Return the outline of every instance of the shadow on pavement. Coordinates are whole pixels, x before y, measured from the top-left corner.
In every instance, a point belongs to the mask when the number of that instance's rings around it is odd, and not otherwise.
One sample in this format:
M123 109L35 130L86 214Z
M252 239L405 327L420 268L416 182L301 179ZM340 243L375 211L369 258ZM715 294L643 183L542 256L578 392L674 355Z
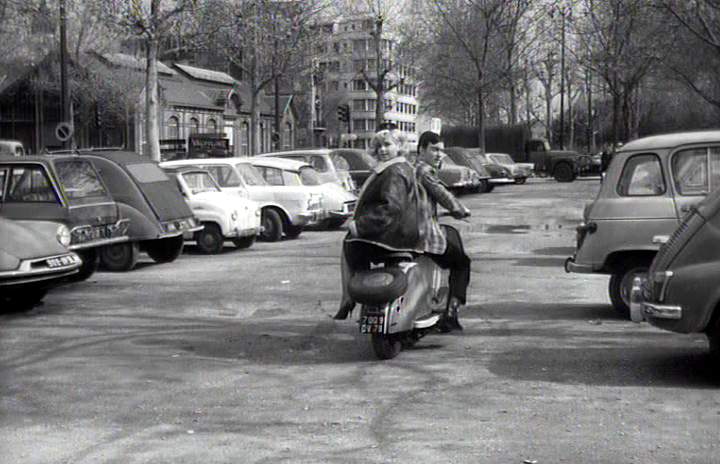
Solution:
M643 344L639 345L636 340L628 340L627 347L590 346L545 348L537 346L513 350L493 356L488 365L488 370L496 375L514 380L555 382L559 383L616 386L642 386L665 387L714 388L720 387L720 374L713 359L707 352L707 347L701 344L697 346L674 346L670 343Z
M520 301L508 301L504 302L493 302L481 305L468 305L463 312L463 318L501 319L526 321L555 320L560 321L564 320L573 321L581 320L596 321L627 321L628 325L633 323L625 319L608 304L568 303L536 303Z

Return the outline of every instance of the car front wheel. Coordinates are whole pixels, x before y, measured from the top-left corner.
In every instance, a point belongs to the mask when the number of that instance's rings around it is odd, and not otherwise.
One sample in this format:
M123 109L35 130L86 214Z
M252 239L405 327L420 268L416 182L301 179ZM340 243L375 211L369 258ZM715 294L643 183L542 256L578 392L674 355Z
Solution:
M203 253L210 254L216 254L222 251L224 243L224 238L220 229L216 224L206 223L201 231L195 232L195 239L198 247Z
M256 240L257 235L254 235L250 236L233 239L233 243L237 248L242 249L248 248L254 244Z
M281 240L283 231L283 222L280 214L276 211L271 209L263 210L262 218L263 231L261 235L262 239L267 241L274 242Z
M570 164L566 162L562 162L557 164L553 171L553 176L557 182L572 182L575 178L575 174Z
M139 256L139 246L137 242L127 242L123 243L105 246L100 249L100 264L103 269L114 272L123 272L131 270L135 267Z
M609 296L614 309L623 316L629 319L630 311L630 296L634 278L640 274L646 273L649 267L647 263L638 261L631 261L616 272L612 274L609 284Z
M182 235L180 236L150 241L145 243L144 248L148 255L157 263L168 263L174 261L182 253L184 242Z
M523 177L515 179L515 184L517 184L521 185L526 183L527 178Z

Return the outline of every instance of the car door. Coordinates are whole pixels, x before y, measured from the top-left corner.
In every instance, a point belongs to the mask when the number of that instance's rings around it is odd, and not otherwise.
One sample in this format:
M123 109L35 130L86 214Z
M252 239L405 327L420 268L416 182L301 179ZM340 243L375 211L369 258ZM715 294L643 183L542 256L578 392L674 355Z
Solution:
M0 170L4 171L3 178L3 184L2 208L0 212L3 216L13 219L42 220L59 220L67 217L68 212L61 200L61 193L52 181L49 173L43 164L32 164L17 164L0 166Z
M697 147L681 149L673 154L671 160L671 170L675 192L675 199L676 213L679 220L683 218L690 210L692 206L696 205L706 197L707 193L720 187L720 146L712 147Z

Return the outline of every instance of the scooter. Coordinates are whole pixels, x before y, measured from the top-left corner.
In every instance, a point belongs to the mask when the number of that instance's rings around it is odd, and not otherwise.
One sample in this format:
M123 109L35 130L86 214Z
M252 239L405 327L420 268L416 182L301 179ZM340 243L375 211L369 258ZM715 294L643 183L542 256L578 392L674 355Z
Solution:
M349 281L348 290L351 297L362 305L358 322L360 333L369 334L374 352L379 359L391 359L397 356L404 347L411 347L424 336L435 330L440 318L440 313L445 310L449 298L448 271L444 270L431 259L425 256L401 252L389 252L371 260L371 269L356 272Z

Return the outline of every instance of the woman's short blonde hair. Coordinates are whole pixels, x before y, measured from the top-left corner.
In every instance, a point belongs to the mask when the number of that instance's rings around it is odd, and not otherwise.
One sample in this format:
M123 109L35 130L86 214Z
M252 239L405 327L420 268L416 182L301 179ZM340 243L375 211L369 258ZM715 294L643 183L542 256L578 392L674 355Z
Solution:
M384 129L375 133L370 141L370 147L373 155L376 155L378 147L385 141L388 140L392 142L397 146L399 151L402 149L403 143L399 134L394 131Z

